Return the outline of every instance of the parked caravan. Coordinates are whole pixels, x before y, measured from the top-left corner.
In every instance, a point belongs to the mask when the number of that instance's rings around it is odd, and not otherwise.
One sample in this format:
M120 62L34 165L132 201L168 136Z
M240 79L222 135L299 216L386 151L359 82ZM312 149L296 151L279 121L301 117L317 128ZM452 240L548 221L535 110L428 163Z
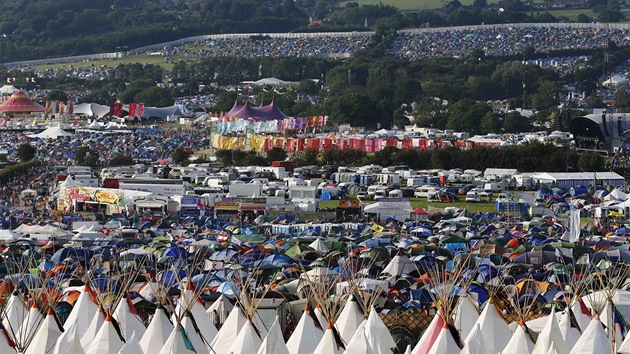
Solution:
M438 188L429 185L425 185L417 188L414 194L414 197L419 198L428 198L429 196L434 194L438 189Z

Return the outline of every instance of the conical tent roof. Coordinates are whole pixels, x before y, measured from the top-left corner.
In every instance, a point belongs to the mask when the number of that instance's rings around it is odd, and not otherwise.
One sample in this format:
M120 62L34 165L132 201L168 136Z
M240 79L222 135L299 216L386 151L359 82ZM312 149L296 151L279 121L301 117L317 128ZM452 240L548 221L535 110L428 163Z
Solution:
M327 328L328 324L328 321L326 317L321 308L321 304L319 303L315 306L314 312L316 317L318 321L321 328Z
M555 308L552 308L551 314L548 318L547 323L539 335L533 350L532 349L532 354L546 354L552 346L558 354L568 354L568 350L565 343L556 318Z
M15 335L17 335L21 328L26 318L29 313L29 310L20 297L14 292L9 298L7 303L2 311L2 325L6 330L11 340L15 340Z
M617 351L618 354L630 354L630 335L626 335L625 339L624 340L621 344Z
M191 308L189 310L192 316L199 331L203 337L203 340L207 343L211 343L216 336L218 331L214 324L206 312L202 304L198 301L194 299L194 303L190 307L187 303L185 306L187 308ZM187 299L193 299L194 297L192 295Z
M318 238L310 244L307 246L317 251L324 253L329 251L328 247L325 244L322 238Z
M375 352L370 346L368 338L366 336L366 332L365 328L368 320L364 320L360 325L352 339L347 343L346 348L344 354L360 353L373 353Z
M81 338L81 344L83 348L87 351L91 343L99 332L105 320L105 317L100 309L94 314L94 315L87 329Z
M375 353L389 353L396 347L396 343L389 330L375 310L374 308L369 313L365 328L365 335L371 348L373 349Z
M27 94L23 91L19 90L11 95L9 99L0 105L0 112L13 113L21 113L40 112L44 112L44 107L35 102L29 98Z
M342 339L347 344L352 338L357 329L363 320L364 316L358 304L351 296L347 301L335 324L336 328L337 328Z
M195 353L194 349L191 344L187 337L187 334L179 323L172 331L163 347L159 352L159 354L193 354ZM221 352L216 351L217 354Z
M228 351L228 353L257 353L260 348L262 344L262 341L256 332L253 324L249 319L239 333L237 337Z
M121 334L125 339L130 337L135 332L137 336L141 337L145 334L146 329L143 324L137 316L133 314L127 298L122 298L116 308L113 315L114 319L118 322L120 328Z
M444 323L439 313L442 309L438 309L438 313L434 317L418 342L411 352L414 354L425 354L429 351L439 334Z
M473 328L474 328L475 324L479 317L478 309L476 305L473 301L471 297L466 295L462 297L457 308L453 314L454 326L460 333L460 338L466 338Z
M570 352L570 354L611 354L611 342L608 338L604 330L601 321L597 318L593 318L582 334L579 339Z
M391 275L395 275L399 276L404 274L408 274L418 269L417 268L416 264L412 261L405 255L395 255L383 270L383 272Z
M81 336L78 328L79 326L78 322L75 321L70 327L65 329L56 342L54 349L51 354L84 354L84 350L80 343Z
M144 353L157 353L162 349L174 329L166 314L164 309L160 305L157 309L147 329L139 342L140 345Z
M42 321L42 314L37 306L37 302L34 302L32 307L30 308L29 312L16 335L15 342L18 344L22 344L24 345L30 341L32 337L36 334L39 327Z
M206 311L211 320L215 323L224 323L230 313L234 307L227 298L222 294Z
M13 348L9 342L9 339L7 335L6 336L4 330L0 324L0 353L7 353L12 354L16 353L15 349Z
M492 301L489 301L486 305L477 322L480 326L489 353L498 353L504 349L512 335L512 333L509 329L505 321Z
M313 354L341 354L342 352L337 345L333 331L330 325L325 332L323 336L318 345L313 352Z
M139 342L134 332L127 340L125 344L123 346L118 353L119 354L144 354L143 350L140 346Z
M511 337L508 343L501 353L502 354L530 354L533 349L534 343L526 332L522 325L518 325Z
M460 348L456 343L450 332L446 326L443 326L434 343L428 353L429 354L457 354L460 352Z
M318 345L323 336L323 332L318 328L316 326L313 320L308 313L311 307L307 306L300 319L295 329L286 344L290 354L312 353Z
M105 320L99 331L91 342L88 348L85 352L87 354L106 354L117 353L122 347L124 343L120 339L112 323L111 322L111 318L108 316Z
M563 311L560 319L559 324L560 331L564 340L566 344L567 349L570 351L573 347L581 335L577 328L572 327L570 314L567 310Z
M217 353L226 353L238 335L241 328L245 325L247 318L240 307L235 307L231 312L223 325L210 345L213 351Z
M195 328L193 322L188 315L185 315L181 322L182 327L185 329L189 339L195 349L198 354L204 354L208 353L207 345L203 341L200 335Z
M39 327L39 328L24 354L48 354L52 352L58 339L62 333L54 317L54 315L51 308Z
M267 335L263 341L257 354L290 354L284 340L280 326L279 317L278 319L277 315L275 320Z
M464 342L464 346L460 354L489 354L479 325L477 323L469 333L469 335Z

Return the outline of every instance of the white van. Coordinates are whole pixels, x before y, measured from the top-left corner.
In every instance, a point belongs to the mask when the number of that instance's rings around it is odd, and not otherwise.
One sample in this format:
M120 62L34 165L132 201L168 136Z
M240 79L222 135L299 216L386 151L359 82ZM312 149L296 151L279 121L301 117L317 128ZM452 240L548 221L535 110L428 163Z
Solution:
M378 188L378 186L372 185L367 188L367 199L372 198L374 197L376 192Z
M484 190L488 191L497 192L501 192L507 190L507 187L505 183L498 183L492 182L490 183L485 183L484 188Z
M429 185L425 185L417 188L416 189L414 193L414 197L419 198L427 198L431 195L435 194L435 193L438 189L435 187Z
M481 200L481 199L478 192L476 191L470 191L466 194L466 198L465 201L468 202L480 202Z
M376 200L382 199L387 197L387 193L386 189L378 189L375 191L374 198Z

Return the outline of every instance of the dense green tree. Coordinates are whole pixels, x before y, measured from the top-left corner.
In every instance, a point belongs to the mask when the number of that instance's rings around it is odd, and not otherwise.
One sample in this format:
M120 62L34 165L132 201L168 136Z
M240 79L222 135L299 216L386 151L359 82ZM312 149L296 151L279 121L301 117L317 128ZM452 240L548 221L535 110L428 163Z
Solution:
M285 150L283 148L277 147L273 147L268 151L266 152L267 158L270 161L283 161L287 158L287 154Z
M171 156L172 158L173 163L181 165L185 164L188 160L192 154L190 151L188 151L181 147L177 147L173 152Z
M167 88L159 87L155 86L143 90L139 92L134 95L134 102L141 102L148 106L161 107L172 106L174 103L174 98L171 90Z
M23 162L30 160L31 160L36 157L37 150L35 147L28 143L24 143L19 145L17 150L16 153L17 157Z
M458 131L477 133L482 132L480 127L482 118L490 111L490 107L483 103L476 102L470 99L463 99L450 106L450 115L446 127L453 130Z
M530 122L526 117L522 116L519 112L514 111L506 114L504 118L502 127L504 132L509 133L513 133L526 132L531 130L532 126Z
M81 146L75 150L75 156L74 158L78 165L81 165L93 167L97 166L99 162L99 155L97 151L93 150L86 146Z
M591 172L604 171L605 169L605 161L601 154L594 152L588 152L590 153L585 153L579 157L579 167L581 171L587 171Z
M135 162L132 156L131 155L123 154L117 154L110 159L108 164L111 166L130 166L134 164Z
M377 124L383 122L384 118L374 102L369 96L361 94L348 94L332 98L327 104L330 116L334 123L349 123L354 126L361 126L373 129L376 128Z
M615 91L613 95L613 99L616 107L621 109L623 112L627 112L630 107L630 88L624 86L617 89Z
M68 96L64 91L60 90L50 90L46 97L46 101L58 101L67 102L68 100Z

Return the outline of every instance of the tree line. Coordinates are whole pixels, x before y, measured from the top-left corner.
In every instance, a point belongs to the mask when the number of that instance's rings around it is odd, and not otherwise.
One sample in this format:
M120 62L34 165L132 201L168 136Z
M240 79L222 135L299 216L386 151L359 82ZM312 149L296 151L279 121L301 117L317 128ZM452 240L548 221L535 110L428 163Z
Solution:
M497 148L484 147L480 146L465 150L454 147L430 150L400 149L391 146L372 154L357 150L340 150L334 149L327 151L307 150L296 153L292 156L298 166L323 165L350 166L359 166L371 164L386 166L405 165L413 169L453 169L458 168L483 170L487 168L514 168L520 171L544 171L553 172L576 171L604 171L606 167L605 159L599 153L591 153L579 154L572 150L564 148L557 148L553 145L534 142L509 147ZM216 150L216 158L227 166L269 165L270 161L284 160L278 157L286 156L286 152L276 147L266 153L247 152L238 150Z

